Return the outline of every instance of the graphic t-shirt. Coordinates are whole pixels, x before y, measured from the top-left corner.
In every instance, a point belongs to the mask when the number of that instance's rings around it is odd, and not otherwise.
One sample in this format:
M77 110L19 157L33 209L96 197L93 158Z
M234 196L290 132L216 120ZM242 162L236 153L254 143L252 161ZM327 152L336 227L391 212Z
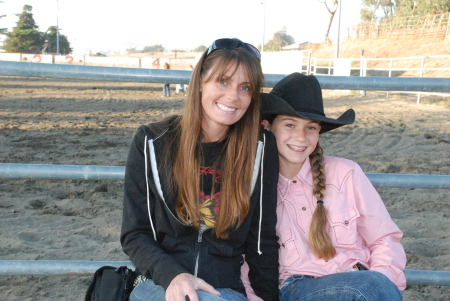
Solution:
M225 142L214 142L210 143L202 143L203 153L203 163L200 169L200 173L201 189L200 196L202 223L207 227L214 227L217 215L218 215L221 194L220 187L222 172L221 170L215 170L213 166L224 146ZM212 192L213 184L215 188L213 195Z

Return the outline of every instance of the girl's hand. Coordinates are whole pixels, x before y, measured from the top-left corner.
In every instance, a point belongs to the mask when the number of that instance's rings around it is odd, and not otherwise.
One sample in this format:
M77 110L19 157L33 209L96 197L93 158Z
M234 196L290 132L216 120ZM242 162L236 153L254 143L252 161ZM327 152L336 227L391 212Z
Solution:
M190 274L186 273L181 273L174 278L171 282L166 291L165 298L166 296L166 301L186 301L186 296L188 296L191 301L199 301L196 290L201 290L218 296L222 295L210 285L203 280Z

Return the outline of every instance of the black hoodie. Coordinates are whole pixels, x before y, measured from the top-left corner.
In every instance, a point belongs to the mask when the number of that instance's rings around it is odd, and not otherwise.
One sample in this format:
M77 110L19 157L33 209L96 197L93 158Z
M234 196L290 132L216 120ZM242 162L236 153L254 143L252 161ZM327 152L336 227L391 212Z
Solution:
M170 190L167 172L164 167L171 166L169 162L165 162L161 153L166 152L174 153L170 142L175 131L171 128L174 119L166 120L152 125L151 128L159 128L158 135L147 126L141 126L134 136L129 152L126 166L125 179L124 205L121 238L122 248L141 273L166 289L174 277L181 273L189 273L202 279L216 288L229 288L245 294L245 290L240 277L240 269L245 257L250 268L249 277L255 293L264 300L278 300L278 238L276 234L276 187L278 179L278 156L275 139L272 133L263 130L258 144L249 212L239 229L228 229L228 239L219 239L213 234L211 229L201 232L195 231L192 227L181 222L175 215L176 192Z

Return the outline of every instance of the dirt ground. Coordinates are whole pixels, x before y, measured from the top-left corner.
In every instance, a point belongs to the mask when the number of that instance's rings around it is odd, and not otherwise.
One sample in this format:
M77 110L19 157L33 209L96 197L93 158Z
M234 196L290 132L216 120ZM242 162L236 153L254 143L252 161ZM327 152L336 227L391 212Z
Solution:
M61 80L40 78L25 78L0 76L0 163L54 164L124 166L127 152L133 134L139 125L158 120L167 115L180 112L184 101L184 95L175 95L173 84L171 98L162 98L162 85L157 84ZM119 243L123 189L121 181L40 180L28 179L0 179L0 259L5 260L128 260ZM384 93L369 92L366 96L361 96L358 91L349 94L338 91L324 91L326 116L336 117L350 107L356 110L357 120L355 124L324 134L320 139L327 155L343 157L358 162L365 172L450 175L450 107L447 102L428 100L429 104L416 104L413 96L393 94L388 99ZM403 243L408 257L407 269L450 271L450 189L377 188L394 220L404 233ZM92 276L0 276L0 289L3 300L82 300ZM450 287L411 285L402 293L405 300L450 300Z

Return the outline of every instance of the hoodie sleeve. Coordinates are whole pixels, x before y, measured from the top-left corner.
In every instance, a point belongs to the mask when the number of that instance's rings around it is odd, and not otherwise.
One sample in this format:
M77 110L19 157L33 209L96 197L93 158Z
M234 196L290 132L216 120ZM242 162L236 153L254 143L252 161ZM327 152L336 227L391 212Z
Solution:
M275 139L272 133L264 130L265 142L263 162L261 168L259 178L260 185L257 185L251 198L256 197L258 203L256 207L247 241L247 247L245 259L249 267L249 271L248 276L252 287L257 296L266 301L278 301L278 280L279 276L278 261L278 238L276 234L276 227L277 217L276 213L277 193L278 171L278 156ZM263 185L261 193L261 184Z
M170 256L163 251L156 239L156 229L154 229L155 217L155 203L157 200L154 194L148 187L146 177L146 171L145 157L149 158L144 150L148 140L146 139L145 126L139 128L132 141L127 160L125 173L123 215L121 233L121 243L124 251L142 274L151 279L157 284L162 286L166 289L174 277L181 273L188 273L185 269ZM150 209L147 205L147 196L149 199ZM149 210L152 217L152 221L150 221L149 214ZM151 170L148 165L146 170Z

